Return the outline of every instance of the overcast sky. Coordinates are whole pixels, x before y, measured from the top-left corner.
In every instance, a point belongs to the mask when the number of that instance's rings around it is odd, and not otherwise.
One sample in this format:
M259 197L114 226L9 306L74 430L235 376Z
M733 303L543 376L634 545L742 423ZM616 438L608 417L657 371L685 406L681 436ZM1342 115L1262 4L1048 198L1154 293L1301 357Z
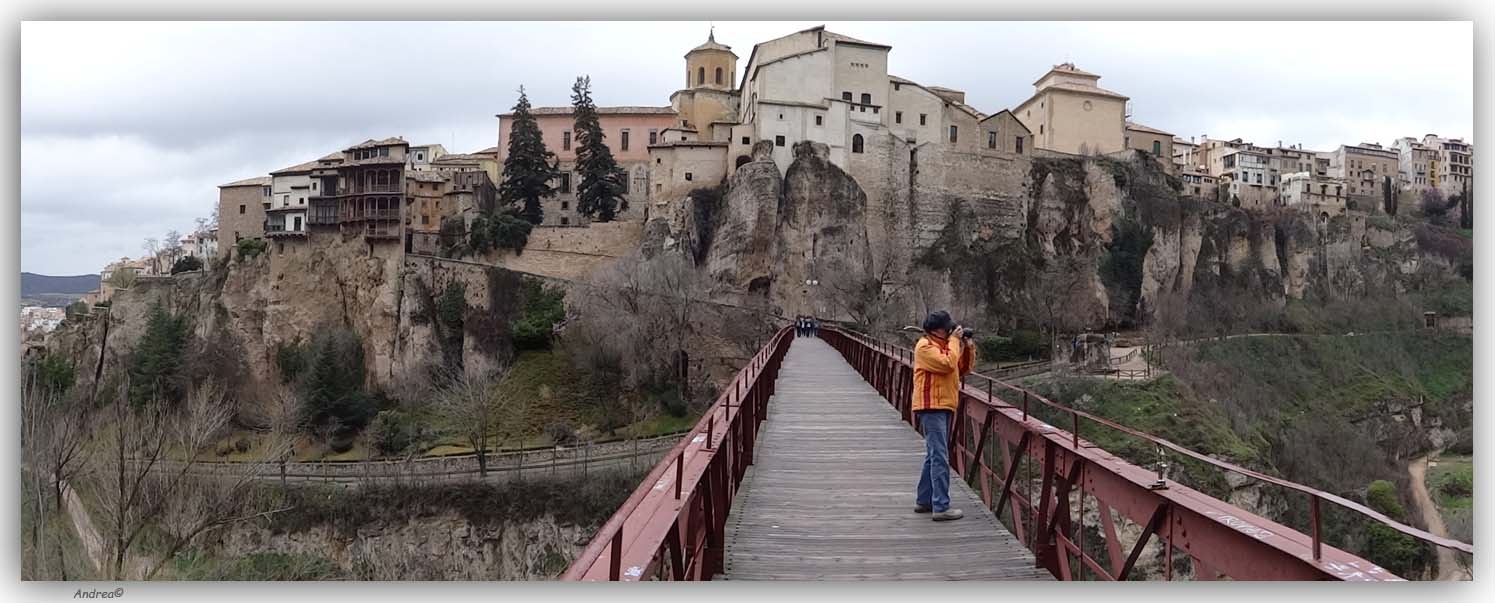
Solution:
M370 138L402 136L413 144L442 143L451 152L470 152L496 144L496 114L510 109L522 84L536 106L567 104L575 75L590 74L599 105L668 105L668 96L683 84L683 54L707 36L706 22L532 23L32 23L22 26L21 91L21 268L45 274L91 274L118 257L142 255L141 241L173 229L187 232L217 204L217 185L300 163ZM1099 85L1131 96L1135 120L1183 136L1239 137L1261 144L1301 144L1318 151L1361 141L1389 144L1398 136L1433 134L1473 138L1473 27L1467 23L1236 23L830 22L829 30L890 45L889 72L923 83L965 90L968 103L987 114L1017 105L1032 92L1032 82L1054 64L1068 60L1103 77ZM743 69L753 44L821 23L815 22L717 22L716 41L732 46Z

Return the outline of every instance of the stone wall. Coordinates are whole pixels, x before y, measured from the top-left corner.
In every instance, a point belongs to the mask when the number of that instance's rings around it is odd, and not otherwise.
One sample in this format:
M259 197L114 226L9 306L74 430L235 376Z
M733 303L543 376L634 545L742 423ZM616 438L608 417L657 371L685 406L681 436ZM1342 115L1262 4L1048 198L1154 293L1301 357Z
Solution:
M576 280L605 265L638 249L642 240L644 224L640 219L605 223L595 223L583 228L563 228L541 227L533 229L524 250L520 255L506 250L495 250L476 260L516 271L561 279Z

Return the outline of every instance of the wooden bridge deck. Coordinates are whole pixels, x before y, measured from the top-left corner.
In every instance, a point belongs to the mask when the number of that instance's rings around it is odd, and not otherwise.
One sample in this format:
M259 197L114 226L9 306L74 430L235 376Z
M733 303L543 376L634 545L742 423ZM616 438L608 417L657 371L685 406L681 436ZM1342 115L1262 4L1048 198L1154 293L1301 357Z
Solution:
M1050 573L1035 567L1034 556L1000 524L975 493L953 471L950 492L952 507L962 509L967 517L953 522L932 522L929 515L913 513L914 495L924 456L923 440L834 349L819 339L801 338L787 352L758 442L754 460L733 503L726 527L725 578L740 580L1052 580Z

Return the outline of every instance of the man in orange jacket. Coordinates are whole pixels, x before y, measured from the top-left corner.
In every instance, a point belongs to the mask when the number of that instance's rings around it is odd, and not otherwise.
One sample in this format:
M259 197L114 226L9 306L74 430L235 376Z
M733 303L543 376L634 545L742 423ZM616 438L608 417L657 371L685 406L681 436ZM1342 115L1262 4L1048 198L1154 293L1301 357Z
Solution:
M917 342L914 351L914 380L912 408L926 439L926 456L916 493L915 513L932 513L934 522L957 520L963 517L962 510L949 508L949 466L948 445L950 428L957 410L962 377L970 372L974 358L974 348L947 312L938 310L928 316L923 325L926 335Z

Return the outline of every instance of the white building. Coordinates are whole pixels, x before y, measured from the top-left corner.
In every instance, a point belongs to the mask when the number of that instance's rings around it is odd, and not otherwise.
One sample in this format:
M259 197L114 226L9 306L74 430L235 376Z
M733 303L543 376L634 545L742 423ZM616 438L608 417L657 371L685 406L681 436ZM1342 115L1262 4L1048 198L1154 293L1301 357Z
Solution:
M424 171L432 169L431 164L442 157L448 154L443 145L439 144L409 146L406 157L406 169L413 171Z

